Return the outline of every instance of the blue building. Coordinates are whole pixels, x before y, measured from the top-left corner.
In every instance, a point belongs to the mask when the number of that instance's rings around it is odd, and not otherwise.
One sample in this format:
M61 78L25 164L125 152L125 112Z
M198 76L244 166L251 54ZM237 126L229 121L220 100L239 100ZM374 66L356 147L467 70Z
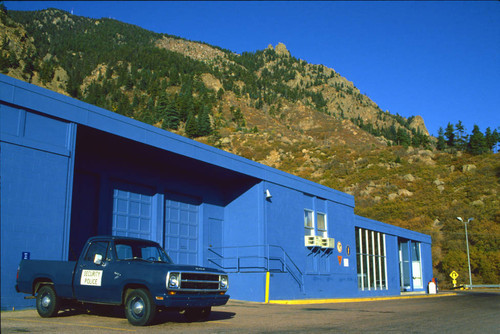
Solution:
M233 299L256 301L397 295L404 291L425 291L432 276L431 241L430 236L356 216L353 196L326 187L134 120L0 74L1 163L0 168L1 206L1 309L34 307L33 300L25 300L14 289L17 266L21 258L63 260L75 260L88 236L108 234L139 237L158 241L176 262L219 267L230 273L230 294Z

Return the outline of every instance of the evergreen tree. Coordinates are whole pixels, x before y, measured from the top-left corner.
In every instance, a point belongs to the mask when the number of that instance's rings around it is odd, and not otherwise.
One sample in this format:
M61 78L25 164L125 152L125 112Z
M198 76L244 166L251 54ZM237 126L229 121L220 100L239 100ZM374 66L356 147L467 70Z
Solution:
M169 100L169 99L165 93L162 93L159 98L157 103L156 110L159 118L162 119L162 129L177 129L179 125L179 119L177 111L175 109L173 102Z
M7 8L2 0L0 3L0 11L5 14L7 14Z
M217 98L218 100L222 100L223 94L224 96L224 89L222 88L220 88L217 93Z
M170 100L168 104L166 110L164 112L164 119L163 126L164 126L169 129L174 129L174 130L178 129L180 123L179 114L177 110L176 111L175 106Z
M52 80L54 76L55 71L54 69L53 62L49 61L43 61L41 66L40 69L40 78L42 82L46 84Z
M205 106L202 111L198 118L198 135L201 136L207 136L211 134L212 133L212 129L209 114L208 107Z
M187 118L185 129L185 131L186 135L190 138L193 138L198 136L198 132L197 123L196 119L192 112L190 112Z
M231 106L230 110L232 115L232 121L236 123L238 127L242 127L246 126L246 123L242 112L240 108L235 109L234 106Z
M485 136L486 145L490 151L494 152L495 147L498 142L500 141L500 136L497 130L496 129L492 132L490 127L489 127L486 129Z
M477 155L482 154L488 152L488 149L486 141L483 134L477 125L474 125L474 127L472 131L469 142L467 146L467 151L472 154Z
M465 135L466 130L464 126L460 120L459 120L455 127L457 134L455 141L455 146L460 150L465 150L467 143L467 135Z
M455 147L455 132L453 124L449 123L448 124L446 128L445 134L444 134L446 138L446 143L448 147L453 148Z
M444 136L444 131L442 127L440 127L438 131L438 137L437 146L436 146L438 150L444 150L445 146L446 146L446 142Z
M405 147L409 147L411 142L411 139L407 131L402 128L398 128L396 137L398 145L401 145Z
M134 110L137 109L140 103L140 100L137 94L134 93L132 105L132 107Z

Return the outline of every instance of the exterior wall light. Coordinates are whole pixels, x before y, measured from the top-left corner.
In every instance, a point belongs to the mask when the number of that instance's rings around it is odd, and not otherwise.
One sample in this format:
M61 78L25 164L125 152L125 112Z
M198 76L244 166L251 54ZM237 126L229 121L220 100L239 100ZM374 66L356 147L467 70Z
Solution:
M272 197L272 196L269 190L267 189L265 192L266 199L271 199Z

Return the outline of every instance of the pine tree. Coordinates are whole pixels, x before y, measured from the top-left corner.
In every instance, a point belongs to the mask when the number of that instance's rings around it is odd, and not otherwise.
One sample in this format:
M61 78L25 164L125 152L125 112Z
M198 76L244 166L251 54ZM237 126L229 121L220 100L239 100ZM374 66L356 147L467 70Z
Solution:
M446 128L445 134L444 134L446 138L446 143L448 147L453 148L455 147L455 132L453 124L449 123L448 124Z
M185 132L188 137L193 138L198 136L198 132L197 123L195 116L194 117L193 113L189 113L188 117L187 118L185 129Z
M239 106L236 110L233 106L230 108L232 116L232 121L236 123L238 127L242 127L246 126L246 123L242 112L240 107L239 109Z
M170 100L169 103L164 114L165 118L164 117L164 122L165 126L169 129L174 129L174 130L178 129L180 123L179 114L177 110L176 111L175 106Z
M474 127L472 131L469 142L467 146L467 151L472 154L477 155L482 154L488 152L488 149L486 141L483 134L477 125L474 125Z
M486 145L490 151L494 152L495 147L498 142L500 142L500 136L497 130L496 129L492 132L490 127L489 127L486 129L485 136Z
M211 134L212 133L212 129L209 114L208 107L205 106L202 111L198 118L198 135L201 136L207 136Z
M399 128L397 131L397 136L396 134L397 142L398 144L403 146L405 147L409 147L411 142L411 139L407 131L402 129L403 128Z
M440 127L438 131L438 137L437 146L436 146L438 150L444 150L445 146L446 146L446 142L444 136L444 132L442 127Z
M179 116L177 110L176 110L173 102L169 100L169 99L164 92L158 99L157 108L156 106L158 117L162 119L162 129L177 129L179 125Z
M455 127L457 134L455 142L455 146L460 150L465 150L467 143L467 135L465 135L466 130L464 126L460 120L459 120Z

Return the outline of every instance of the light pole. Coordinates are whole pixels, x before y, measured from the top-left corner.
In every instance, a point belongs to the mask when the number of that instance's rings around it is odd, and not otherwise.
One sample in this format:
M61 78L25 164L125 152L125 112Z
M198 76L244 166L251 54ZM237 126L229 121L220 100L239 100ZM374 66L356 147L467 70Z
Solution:
M467 248L468 265L469 277L470 285L470 289L472 289L472 283L471 272L470 259L469 250L468 239L467 228L467 224L474 220L472 219L474 218L470 218L465 222L461 217L457 217L457 218L460 222L464 223L465 227L466 244Z

